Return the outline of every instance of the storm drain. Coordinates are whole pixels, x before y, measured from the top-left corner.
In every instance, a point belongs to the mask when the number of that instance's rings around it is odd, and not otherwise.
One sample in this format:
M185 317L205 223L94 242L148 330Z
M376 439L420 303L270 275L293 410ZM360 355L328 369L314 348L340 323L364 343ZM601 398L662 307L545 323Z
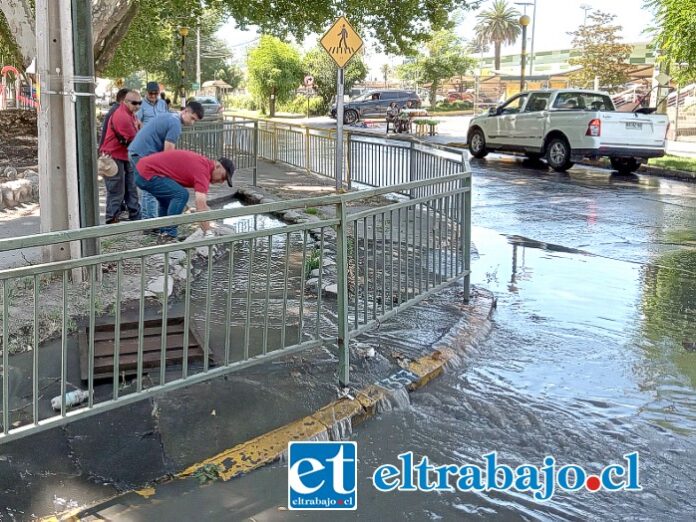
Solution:
M95 325L94 332L94 379L113 378L115 346L115 323ZM138 321L120 323L119 373L127 375L137 374L137 364L140 342ZM158 319L144 321L142 345L143 367L144 371L150 368L159 368L162 354L162 321ZM175 364L183 361L185 332L184 325L184 317L168 317L166 333L165 354L166 364ZM88 326L79 336L80 366L81 379L87 380L89 376L89 349L90 327ZM204 356L203 344L193 325L189 325L188 346L188 361L202 360Z

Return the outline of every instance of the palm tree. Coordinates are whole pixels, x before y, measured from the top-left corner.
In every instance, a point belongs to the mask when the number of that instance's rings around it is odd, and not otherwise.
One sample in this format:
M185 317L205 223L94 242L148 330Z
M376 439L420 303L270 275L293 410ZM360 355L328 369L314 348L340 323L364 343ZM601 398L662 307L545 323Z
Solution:
M504 0L494 0L492 7L479 13L477 16L478 22L475 28L477 39L494 45L495 57L495 70L500 70L500 60L501 48L503 44L513 44L522 32L519 23L520 13L516 8L512 7Z
M385 88L387 88L388 84L388 77L391 72L391 67L386 63L382 65L380 69L382 73L384 80L385 84Z

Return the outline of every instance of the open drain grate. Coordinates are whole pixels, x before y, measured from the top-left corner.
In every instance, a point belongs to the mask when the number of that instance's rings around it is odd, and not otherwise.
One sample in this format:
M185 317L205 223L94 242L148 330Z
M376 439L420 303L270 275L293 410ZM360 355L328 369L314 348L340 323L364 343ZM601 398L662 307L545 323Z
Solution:
M115 323L96 325L94 332L94 379L113 378L115 337ZM139 322L122 322L120 328L119 373L130 375L137 374L137 361L139 346ZM161 357L162 320L158 319L144 321L142 350L144 373L149 368L159 368ZM184 317L169 317L167 322L166 361L168 365L183 361L184 347ZM87 381L89 370L89 342L90 330L89 325L79 336L81 378ZM204 355L202 342L193 325L189 324L188 349L188 361L202 360Z

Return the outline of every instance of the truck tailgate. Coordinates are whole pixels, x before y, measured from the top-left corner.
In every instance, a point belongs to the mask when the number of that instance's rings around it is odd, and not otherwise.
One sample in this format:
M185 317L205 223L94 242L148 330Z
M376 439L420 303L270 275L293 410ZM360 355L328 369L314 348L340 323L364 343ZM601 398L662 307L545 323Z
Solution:
M601 133L601 141L603 146L637 147L664 147L668 121L667 115L651 115L615 112L614 113L602 112L601 117L602 124Z

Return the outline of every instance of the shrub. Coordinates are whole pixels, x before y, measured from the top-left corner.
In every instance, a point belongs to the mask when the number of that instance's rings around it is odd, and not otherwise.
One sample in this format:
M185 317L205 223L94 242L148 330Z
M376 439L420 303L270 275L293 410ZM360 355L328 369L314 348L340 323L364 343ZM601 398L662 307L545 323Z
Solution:
M224 97L224 101L223 103L225 107L241 109L248 110L258 110L257 104L253 97L249 95L228 95Z
M457 100L450 102L446 100L437 104L434 110L437 111L448 111L469 110L473 108L473 104L469 101Z
M304 95L298 94L293 100L279 105L278 111L307 115L307 97ZM327 114L328 110L322 98L317 96L313 96L309 98L309 116L319 116Z

